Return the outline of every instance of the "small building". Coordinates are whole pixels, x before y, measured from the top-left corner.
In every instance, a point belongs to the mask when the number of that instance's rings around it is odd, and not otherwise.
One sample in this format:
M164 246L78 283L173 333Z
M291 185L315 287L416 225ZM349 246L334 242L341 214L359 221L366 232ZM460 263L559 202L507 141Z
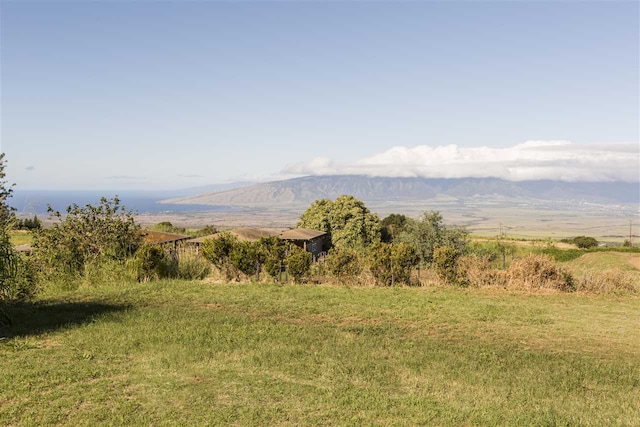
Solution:
M165 246L172 247L173 251L177 249L179 243L184 242L192 238L189 236L165 232L156 231L148 230L141 230L142 239L143 243L155 244Z
M279 237L283 240L290 242L304 249L312 254L315 260L322 252L329 250L330 242L328 233L316 230L301 228L293 229L282 232Z

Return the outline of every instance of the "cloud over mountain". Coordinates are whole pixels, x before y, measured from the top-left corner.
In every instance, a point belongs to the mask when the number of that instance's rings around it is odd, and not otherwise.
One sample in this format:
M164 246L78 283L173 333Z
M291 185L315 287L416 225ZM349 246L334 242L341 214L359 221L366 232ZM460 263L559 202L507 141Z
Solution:
M537 180L547 179L573 182L582 181L608 182L615 181L636 182L640 180L640 146L639 142L625 143L579 144L567 141L530 141L510 147L502 148L480 147L460 147L456 145L436 146L395 147L370 157L359 160L350 164L343 164L327 158L318 158L308 161L287 166L283 173L294 175L363 175L385 177L460 178L486 178L491 177L514 181Z

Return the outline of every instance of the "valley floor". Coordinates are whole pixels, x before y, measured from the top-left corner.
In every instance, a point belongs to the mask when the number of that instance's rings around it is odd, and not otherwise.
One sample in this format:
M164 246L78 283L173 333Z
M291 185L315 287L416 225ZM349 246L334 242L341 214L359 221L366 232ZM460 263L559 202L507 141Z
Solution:
M369 425L640 425L640 298L633 296L591 296L571 294L531 294L489 289L415 288L391 288L277 285L216 285L197 282L166 281L132 286L115 285L44 297L32 303L2 308L13 318L14 326L4 328L0 346L0 424L5 425Z

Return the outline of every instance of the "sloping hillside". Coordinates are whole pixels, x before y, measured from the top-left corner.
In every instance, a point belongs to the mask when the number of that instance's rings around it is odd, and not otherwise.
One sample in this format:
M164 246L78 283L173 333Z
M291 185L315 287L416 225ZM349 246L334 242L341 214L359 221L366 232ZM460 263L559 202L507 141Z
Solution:
M571 200L596 203L638 203L640 195L637 183L573 183L557 181L536 181L514 182L491 178L439 179L370 177L362 176L313 176L258 184L236 189L168 200L165 203L224 205L262 205L307 204L320 198L335 198L343 194L349 194L366 201L421 200L426 200L442 195L464 198L476 196L497 196L517 199L526 198L549 200Z

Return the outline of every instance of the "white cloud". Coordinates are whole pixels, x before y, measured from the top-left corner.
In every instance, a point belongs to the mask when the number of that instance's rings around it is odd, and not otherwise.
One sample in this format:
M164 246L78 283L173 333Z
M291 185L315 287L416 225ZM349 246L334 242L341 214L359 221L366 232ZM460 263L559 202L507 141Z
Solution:
M287 166L282 173L294 175L336 175L341 174L398 177L455 178L473 177L477 178L492 177L515 181L548 179L567 181L617 181L638 182L640 178L640 146L638 142L628 143L578 144L566 141L529 141L510 147L502 148L480 147L460 147L456 145L436 146L394 147L386 151L350 164L340 164L327 158L318 158L305 162Z

